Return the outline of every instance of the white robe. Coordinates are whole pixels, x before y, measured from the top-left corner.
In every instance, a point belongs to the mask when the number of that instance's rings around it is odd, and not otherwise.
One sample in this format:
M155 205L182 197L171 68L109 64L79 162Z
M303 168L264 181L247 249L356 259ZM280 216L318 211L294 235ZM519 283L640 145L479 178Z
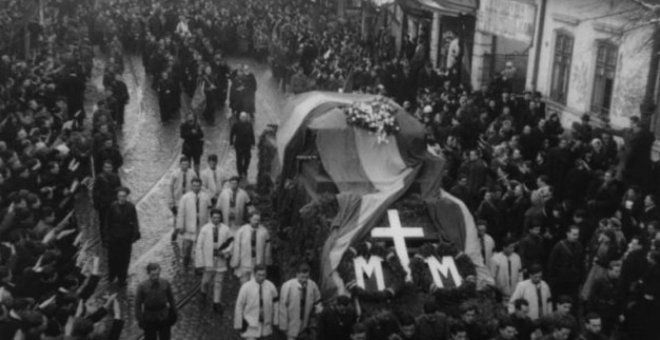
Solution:
M215 168L217 169L213 170L211 168L207 168L201 171L200 176L201 181L202 179L202 189L208 193L209 193L211 197L216 197L220 194L223 189L223 186L226 180L227 180L218 167ZM214 172L215 174L215 179L214 176Z
M218 234L217 243L214 239L214 230L215 226L211 223L206 223L201 229L197 239L195 251L195 263L197 268L203 268L207 270L211 270L217 272L223 272L227 271L227 260L232 253L232 245L230 245L222 251L224 258L214 256L214 251L217 249L231 237L231 233L229 229L226 225L222 224L218 225Z
M302 284L295 278L284 283L281 288L280 299L279 325L280 329L286 333L288 337L297 337L308 327L311 315L314 310L316 304L321 301L321 296L317 285L311 280L307 280L307 286L304 317L301 321L300 315L301 311L300 306L301 302Z
M237 188L235 207L231 210L230 203L232 193L232 189L228 188L223 190L222 191L215 206L223 212L223 222L233 230L247 222L244 215L247 204L250 202L250 197L243 189ZM232 212L235 218L234 221L230 222L229 217Z
M183 239L195 241L197 238L200 228L208 222L211 205L211 200L208 194L204 192L199 191L199 220L198 217L196 203L196 197L195 193L191 191L182 196L178 206L178 214L176 220L176 229L183 232Z
M509 305L509 313L514 313L515 309L514 303L516 299L523 298L529 303L529 317L533 320L539 319L539 310L536 287L529 279L518 283L514 292L510 298ZM552 313L551 294L549 286L543 281L541 281L541 297L543 316L547 316Z
M192 169L188 169L186 174L186 178L185 193L183 187L183 173L180 169L176 169L172 176L172 179L170 185L170 206L173 206L178 203L183 195L184 194L192 190L192 179L198 177L196 172Z
M518 283L522 281L523 279L521 260L519 255L515 253L510 254L508 258L504 253L498 252L491 258L489 268L495 281L495 285L503 294L505 298L509 298L513 293ZM511 277L509 277L509 263L508 259L510 259L511 265Z
M484 245L485 251L484 264L486 267L490 267L490 260L492 257L494 252L495 244L494 240L490 235L486 234L484 236ZM480 240L478 237L479 247L480 252L481 250L481 245Z
M241 333L242 338L257 338L272 335L272 326L278 324L277 314L278 308L278 294L277 289L274 284L267 280L262 283L263 322L259 323L259 313L260 309L259 296L259 284L253 279L241 285L235 306L234 317L234 329L240 330L243 326L243 321L247 322L248 326L245 332Z
M261 225L257 228L256 253L255 261L253 263L251 243L252 231L252 226L249 224L245 224L236 232L233 247L233 254L231 260L231 266L236 269L236 275L240 277L244 274L251 272L255 265L259 264L264 265L272 265L271 246L269 231L265 227Z

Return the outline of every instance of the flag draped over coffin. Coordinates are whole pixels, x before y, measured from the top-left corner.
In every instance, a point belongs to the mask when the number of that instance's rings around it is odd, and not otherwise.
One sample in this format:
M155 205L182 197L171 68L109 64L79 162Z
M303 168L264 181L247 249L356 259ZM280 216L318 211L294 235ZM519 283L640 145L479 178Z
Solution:
M398 110L395 117L401 128L399 134L388 137L389 143L378 143L377 137L362 129L348 126L343 108L357 101L372 101L375 96L321 92L310 92L295 97L286 109L291 113L287 121L278 128L277 139L279 160L283 167L283 178L289 178L294 168L295 158L310 143L314 143L324 170L338 189L339 211L333 222L333 229L322 250L322 291L325 298L345 293L344 284L337 272L341 258L350 245L366 236L390 205L403 195L415 180L421 183L422 194L431 212L431 219L447 240L451 241L471 257L477 266L483 266L474 221L465 204L440 188L442 160L430 154L426 149L423 125L392 101ZM299 176L315 176L311 172L301 169ZM312 130L315 134L308 134L305 130ZM486 273L483 267L480 273Z

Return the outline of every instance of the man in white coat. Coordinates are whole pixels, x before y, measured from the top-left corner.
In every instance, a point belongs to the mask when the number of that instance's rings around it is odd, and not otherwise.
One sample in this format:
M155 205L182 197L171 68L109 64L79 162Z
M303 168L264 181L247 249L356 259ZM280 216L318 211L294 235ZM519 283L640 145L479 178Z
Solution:
M519 283L518 284L514 292L510 298L509 307L509 312L511 313L515 310L514 303L516 300L521 298L526 300L529 304L529 316L532 320L536 320L552 313L551 292L548 284L542 280L542 267L538 264L531 265L529 270L530 278Z
M487 232L487 222L483 220L477 220L477 228L479 244L480 249L482 256L484 260L484 264L486 267L490 267L490 259L492 258L495 246L495 243L493 239Z
M233 176L229 181L228 187L222 190L219 196L216 206L218 208L223 212L224 223L234 232L245 223L246 223L245 218L246 209L250 202L250 197L244 190L238 187L239 177Z
M274 284L266 279L266 267L262 265L257 265L254 269L254 278L243 284L239 291L235 307L234 318L234 329L240 332L242 338L250 340L260 339L271 335L273 331L272 326L278 324L277 314L278 308L278 294L277 289Z
M195 251L196 267L204 269L200 288L202 296L206 297L210 285L213 284L213 310L219 313L222 312L221 298L224 275L228 268L227 258L231 257L233 238L228 227L222 223L222 212L216 208L211 211L211 222L202 227L197 239Z
M201 226L208 224L209 215L209 211L212 205L209 195L201 191L201 180L198 178L194 178L191 183L192 190L181 197L178 207L178 215L176 221L176 232L182 236L182 253L184 268L188 269L191 261L192 249L193 245L197 238Z
M490 261L489 268L495 282L495 286L499 289L503 296L503 301L508 302L516 287L523 278L521 260L519 255L513 251L516 243L516 239L508 237L504 239L502 251L493 255Z
M255 211L250 218L250 223L242 226L236 233L233 248L233 254L231 260L231 266L234 268L236 276L240 278L242 284L250 280L253 269L256 265L272 265L270 234L264 226L260 224L261 220L260 213Z
M208 164L208 168L201 171L200 176L203 185L202 189L209 194L214 202L215 203L223 188L225 181L225 177L218 167L218 157L214 154L210 154L207 159Z
M306 332L309 325L311 316L315 309L320 308L321 295L318 286L312 281L309 278L310 267L306 264L302 264L298 269L296 277L284 283L281 288L280 297L279 327L286 335L288 340L293 340L298 338Z
M173 174L170 185L170 203L169 201L170 208L176 221L178 212L178 204L184 194L192 190L192 180L198 176L194 169L190 169L190 162L187 157L183 156L180 159L180 167ZM172 235L172 241L176 241L178 233L174 232Z

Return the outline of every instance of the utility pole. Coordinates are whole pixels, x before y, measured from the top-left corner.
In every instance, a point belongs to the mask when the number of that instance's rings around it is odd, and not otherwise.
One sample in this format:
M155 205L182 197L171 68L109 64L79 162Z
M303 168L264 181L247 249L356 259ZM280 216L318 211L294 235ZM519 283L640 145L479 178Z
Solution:
M343 19L345 14L345 12L346 0L337 0L337 15L339 19Z
M27 21L23 24L24 34L24 58L26 61L29 60L30 56L30 39L29 22Z
M367 34L368 27L367 29L368 13L368 1L366 0L362 0L361 3L361 37L363 41L366 41L368 37L367 38L368 32Z

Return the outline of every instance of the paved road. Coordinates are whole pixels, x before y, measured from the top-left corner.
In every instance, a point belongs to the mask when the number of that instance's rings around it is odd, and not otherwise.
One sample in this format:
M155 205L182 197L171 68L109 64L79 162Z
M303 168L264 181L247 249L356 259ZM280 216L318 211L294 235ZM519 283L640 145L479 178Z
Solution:
M125 159L124 168L121 174L122 182L132 190L131 199L135 201L139 216L142 238L133 247L128 288L121 290L102 281L98 293L118 292L122 302L126 323L121 339L137 339L142 334L133 319L134 292L138 283L146 278L145 267L148 262L159 262L163 268L162 276L173 283L176 298L181 304L180 322L173 329L173 339L211 339L222 334L222 338L230 339L239 338L232 328L233 301L237 295L238 283L234 277L227 278L222 302L228 307L222 317L212 312L209 302L203 303L198 293L199 278L191 273L183 273L177 254L178 246L169 242L174 218L168 208L168 186L172 170L176 167L181 144L178 134L179 121L166 124L160 122L156 96L145 73L139 57L130 56L125 59L126 65L124 76L131 98L126 110L125 124L120 137L120 147ZM284 97L275 87L270 71L267 67L246 59L230 59L230 66L234 67L241 63L247 63L255 74L258 85L257 93L255 131L258 136L268 124L279 124ZM203 126L206 139L203 160L210 153L218 154L221 168L228 174L235 174L235 155L228 145L229 127L225 109L218 114L215 126ZM257 156L254 149L248 180L255 183ZM189 108L185 99L182 113L188 112ZM98 75L91 80L98 88ZM95 223L92 214L88 214L89 223ZM103 254L101 247L95 247L98 253Z

